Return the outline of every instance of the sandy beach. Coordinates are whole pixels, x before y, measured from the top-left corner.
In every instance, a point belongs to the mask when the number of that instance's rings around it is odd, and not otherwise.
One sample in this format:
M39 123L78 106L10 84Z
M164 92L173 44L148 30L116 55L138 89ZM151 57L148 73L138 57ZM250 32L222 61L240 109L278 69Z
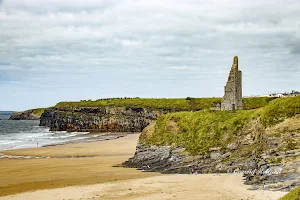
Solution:
M7 155L32 156L30 159L0 159L0 171L1 175L0 184L0 200L5 199L58 199L137 199L204 199L230 199L275 200L283 196L285 192L259 191L248 190L249 186L244 185L242 176L229 174L216 175L212 174L208 175L163 175L156 173L146 173L133 169L123 168L114 166L121 163L129 158L134 154L139 134L131 134L119 139L86 143L71 144L32 149L23 149L0 152Z

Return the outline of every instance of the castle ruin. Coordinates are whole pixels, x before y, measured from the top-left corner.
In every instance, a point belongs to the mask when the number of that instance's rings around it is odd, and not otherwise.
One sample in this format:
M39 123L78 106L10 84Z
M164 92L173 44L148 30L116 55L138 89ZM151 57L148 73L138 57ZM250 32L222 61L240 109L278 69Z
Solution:
M221 103L221 110L233 110L242 109L242 73L238 68L238 58L239 57L235 56L231 70L229 74L228 80L225 87L224 88L225 92Z

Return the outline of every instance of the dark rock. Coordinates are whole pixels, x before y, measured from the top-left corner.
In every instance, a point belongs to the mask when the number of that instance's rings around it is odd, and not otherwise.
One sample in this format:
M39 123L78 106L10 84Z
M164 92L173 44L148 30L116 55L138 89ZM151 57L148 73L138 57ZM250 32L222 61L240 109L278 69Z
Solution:
M149 110L145 108L138 108L116 107L86 107L84 108L68 108L60 109L56 108L46 109L41 117L40 126L48 126L53 131L77 131L100 132L140 132L148 125L154 120L156 120L163 112L155 110Z
M10 120L39 120L40 118L40 116L39 115L35 115L33 112L36 110L32 109L34 110L29 110L22 112L16 112L11 115L9 119Z
M192 156L179 147L173 148L169 146L151 146L139 143L134 156L122 164L121 166L137 168L146 171L154 171L164 173L182 173L184 174L191 173L192 168L196 173L239 173L245 175L245 183L253 186L253 189L263 189L287 191L300 184L300 148L289 150L285 149L287 144L282 141L293 139L299 141L300 136L300 132L293 135L287 134L283 137L274 139L272 135L260 134L263 128L255 122L251 123L255 129L245 129L239 134L242 139L238 139L239 142L235 141L227 146L227 148L223 149L217 147L211 148L206 152L198 155Z

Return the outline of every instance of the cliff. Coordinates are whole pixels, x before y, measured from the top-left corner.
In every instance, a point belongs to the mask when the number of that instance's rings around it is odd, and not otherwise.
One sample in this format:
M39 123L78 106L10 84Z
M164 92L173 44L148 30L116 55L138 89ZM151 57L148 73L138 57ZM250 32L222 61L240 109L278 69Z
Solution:
M45 109L46 108L40 108L36 109L33 109L21 112L17 112L13 113L12 114L9 119L10 120L39 120L41 116Z
M41 117L40 126L48 126L53 131L79 131L102 132L140 132L148 125L162 114L181 111L195 111L212 108L221 103L221 98L203 98L169 99L152 99L130 98L115 98L113 99L102 99L94 101L66 102L61 102L52 108L46 109ZM250 106L255 105L260 107L266 105L275 98L248 98L244 100L245 104Z
M295 200L299 199L300 195L300 186L296 188L280 199L281 200Z
M79 108L68 107L64 108L56 108L46 109L41 117L40 126L49 126L51 131L67 131L72 132L76 131L87 132L85 131L92 132L140 132L151 122L159 117L163 112L158 110L152 110L144 108L116 107L87 107Z
M252 110L228 111L213 111L205 110L192 113L188 112L170 113L162 116L145 128L140 137L139 143L134 157L122 164L126 167L132 167L149 171L155 171L165 173L189 173L193 170L198 173L241 173L245 175L246 179L246 184L252 184L254 188L258 188L275 190L288 190L300 184L299 164L300 160L300 97L293 98L278 99L271 102L270 104L263 108Z
M60 102L55 107L47 109L45 111L41 117L40 126L48 126L53 131L78 131L101 132L140 132L154 120L164 113L180 111L184 110L191 111L201 110L201 109L213 107L222 100L218 98L180 99L144 99L136 98L130 99L126 99L106 99L94 101L66 102Z

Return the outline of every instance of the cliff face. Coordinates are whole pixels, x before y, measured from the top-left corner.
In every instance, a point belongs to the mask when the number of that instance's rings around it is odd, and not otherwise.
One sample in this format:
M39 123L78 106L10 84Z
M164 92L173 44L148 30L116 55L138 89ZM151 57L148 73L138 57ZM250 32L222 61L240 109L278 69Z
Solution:
M29 110L21 112L16 112L11 115L9 119L10 120L39 120L44 109L32 109L30 110Z
M118 107L91 107L77 108L67 107L65 108L53 108L45 110L41 117L40 126L48 126L53 131L78 131L101 132L140 132L150 123L158 118L163 112L158 110L152 110L144 108Z
M41 117L40 126L48 126L51 130L64 131L84 131L105 132L109 131L120 132L140 132L151 122L156 119L162 114L171 112L188 111L195 111L212 108L221 103L221 99L217 98L198 98L176 99L146 99L135 98L131 99L111 99L91 101L69 102L60 102L55 107L46 109ZM256 105L258 100L264 106L268 103L267 99L273 100L270 98L248 98L245 103L250 106L254 101Z
M138 168L147 171L153 171L165 173L181 173L188 174L193 170L198 173L236 173L243 174L246 178L246 184L252 184L254 189L259 189L282 190L287 191L300 184L300 176L299 172L300 166L300 115L292 118L287 119L283 122L271 128L266 128L257 120L253 120L246 124L242 130L234 136L232 142L227 144L225 148L217 145L209 149L207 152L196 155L191 155L183 148L179 146L167 145L156 145L148 144L143 138L148 137L144 135L150 135L154 134L155 122L143 130L142 134L134 156L121 166Z

